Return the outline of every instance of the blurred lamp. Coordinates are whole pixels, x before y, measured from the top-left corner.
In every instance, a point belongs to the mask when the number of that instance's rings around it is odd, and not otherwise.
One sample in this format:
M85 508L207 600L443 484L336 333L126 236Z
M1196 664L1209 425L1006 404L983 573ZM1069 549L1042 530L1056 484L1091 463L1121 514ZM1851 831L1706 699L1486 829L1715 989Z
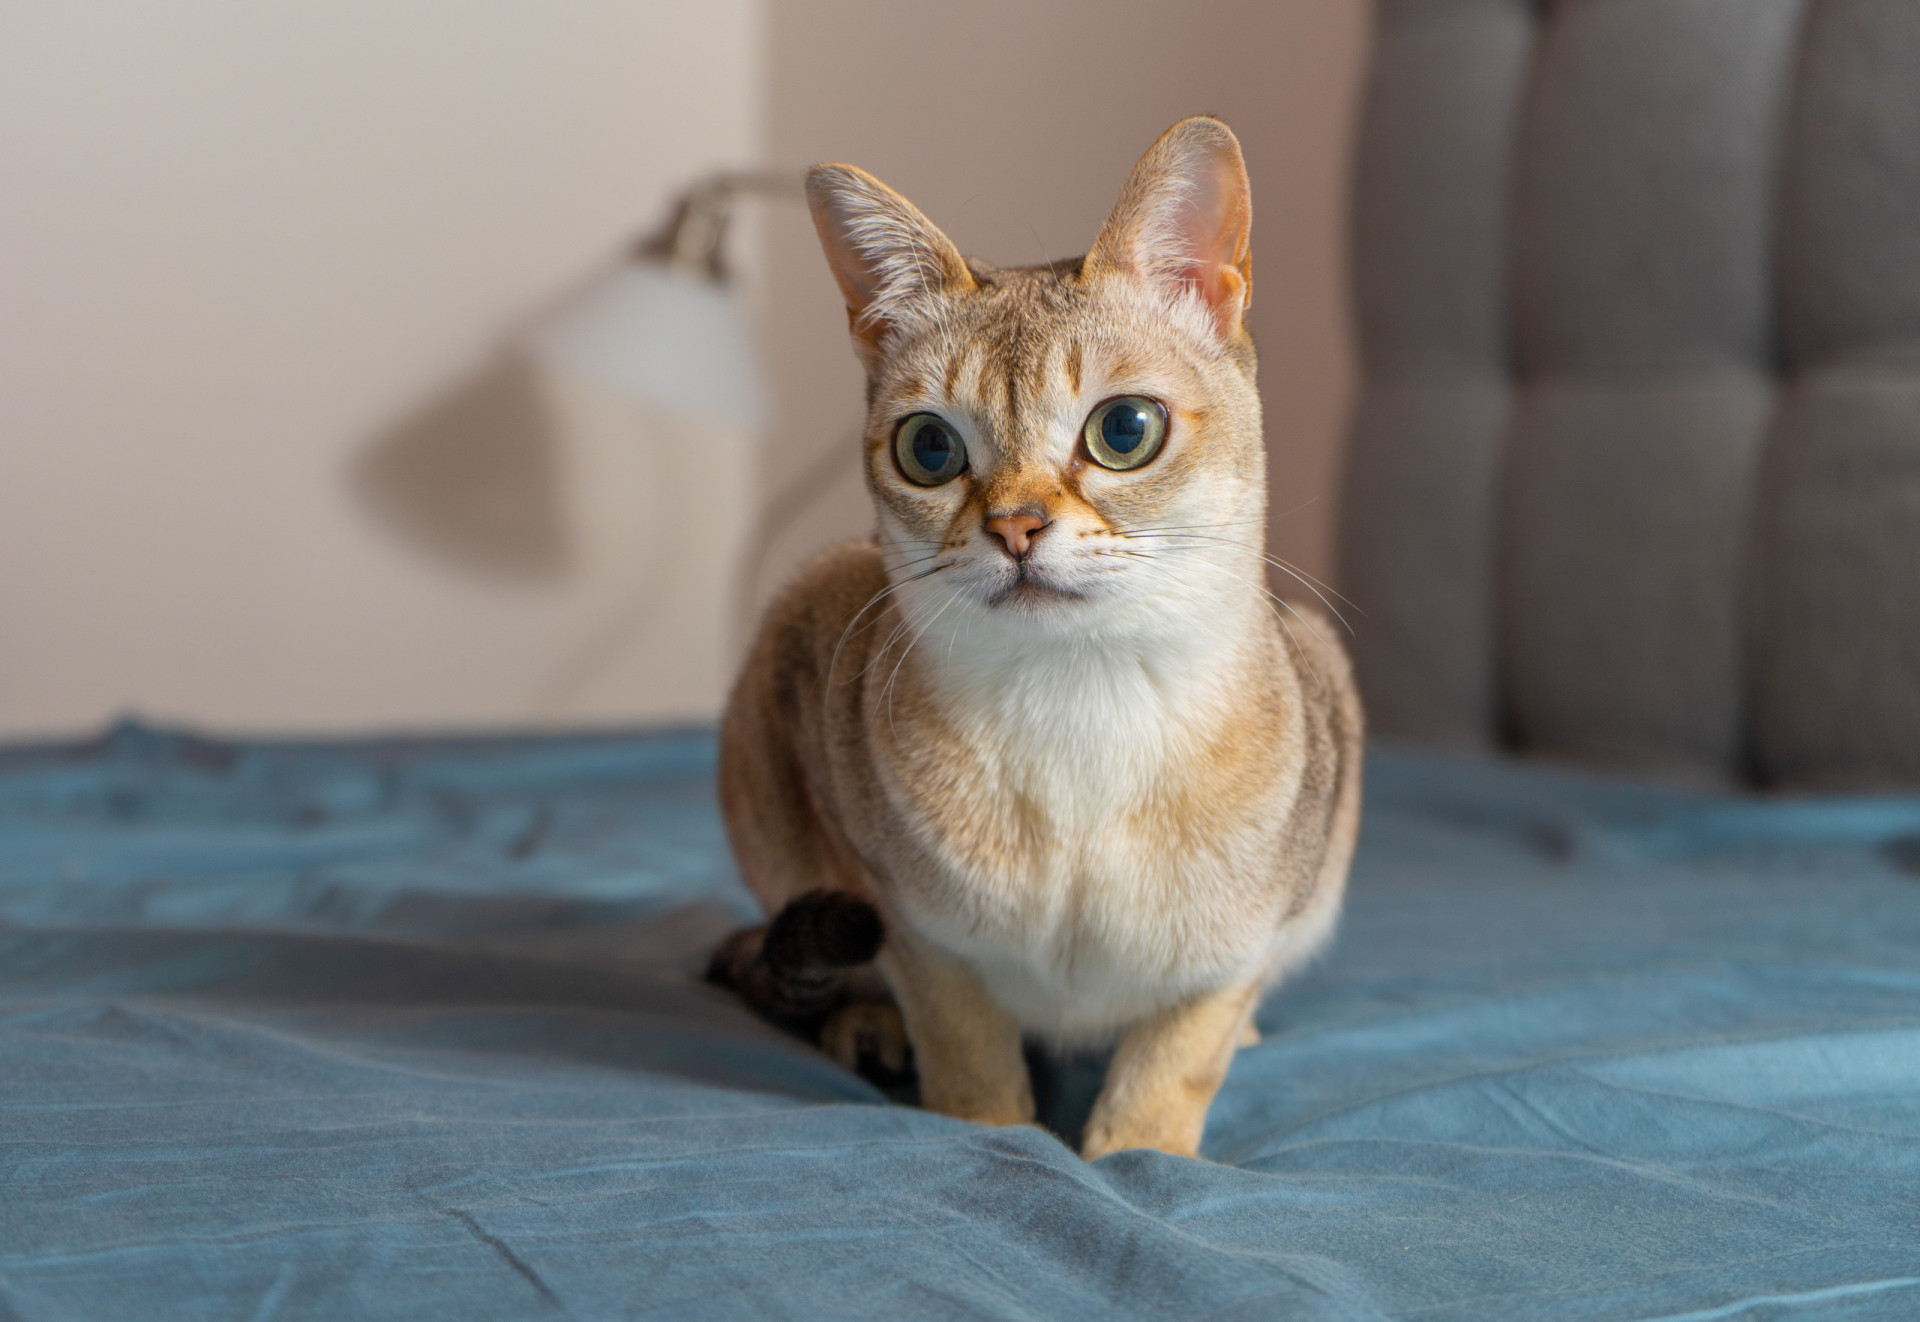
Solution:
M800 196L800 178L784 174L724 173L699 184L680 198L668 223L660 232L635 244L617 264L529 330L529 347L540 358L598 381L650 405L682 414L756 426L764 420L766 389L758 349L722 252L732 206L741 195Z

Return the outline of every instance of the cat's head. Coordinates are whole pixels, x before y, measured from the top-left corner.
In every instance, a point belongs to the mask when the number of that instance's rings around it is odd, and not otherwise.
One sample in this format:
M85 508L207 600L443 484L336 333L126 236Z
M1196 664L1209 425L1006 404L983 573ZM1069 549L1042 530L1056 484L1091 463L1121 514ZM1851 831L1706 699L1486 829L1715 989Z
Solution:
M1182 627L1229 599L1261 591L1265 509L1265 462L1253 351L1244 320L1250 294L1250 190L1238 142L1219 120L1196 116L1173 126L1137 163L1086 257L1004 271L965 257L918 209L881 182L851 165L821 165L808 174L808 199L831 266L847 300L853 340L870 378L865 467L890 573L910 614L1056 631Z

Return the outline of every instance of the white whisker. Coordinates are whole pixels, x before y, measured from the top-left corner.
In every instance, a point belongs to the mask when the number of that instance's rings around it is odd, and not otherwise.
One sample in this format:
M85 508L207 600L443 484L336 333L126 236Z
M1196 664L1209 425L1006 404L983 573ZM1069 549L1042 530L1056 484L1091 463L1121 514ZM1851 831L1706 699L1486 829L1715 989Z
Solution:
M835 647L825 681L831 685L841 651L853 633L855 625L875 604L910 584L931 576L951 566L953 562L949 561L890 584L873 595L849 621Z
M1314 595L1333 617L1352 635L1352 626L1321 590L1323 588L1358 613L1365 614L1354 603L1329 586L1319 583L1278 557L1228 538L1212 537L1202 533L1172 530L1152 530L1118 534L1129 539L1162 540L1185 538L1234 547L1258 556L1261 560L1293 578Z

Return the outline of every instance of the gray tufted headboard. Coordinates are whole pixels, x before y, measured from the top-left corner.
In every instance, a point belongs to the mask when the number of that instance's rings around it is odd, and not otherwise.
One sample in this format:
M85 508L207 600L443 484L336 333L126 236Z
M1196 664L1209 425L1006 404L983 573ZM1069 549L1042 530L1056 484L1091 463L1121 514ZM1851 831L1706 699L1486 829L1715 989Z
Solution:
M1621 766L1781 786L1920 784L1920 0L1382 0L1356 186L1356 263L1365 384L1350 451L1342 541L1343 591L1358 604L1356 654L1374 729L1385 735L1456 746L1506 747Z

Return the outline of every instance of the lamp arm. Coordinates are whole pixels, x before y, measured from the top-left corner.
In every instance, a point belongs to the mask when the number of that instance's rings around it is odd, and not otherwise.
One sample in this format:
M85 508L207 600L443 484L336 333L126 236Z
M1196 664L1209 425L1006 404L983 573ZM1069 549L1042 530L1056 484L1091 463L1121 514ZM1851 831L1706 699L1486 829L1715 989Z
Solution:
M723 255L724 240L735 199L744 196L797 199L803 196L803 177L795 173L768 171L732 171L717 173L691 187L676 200L669 221L662 229L637 241L632 250L637 258L660 262L722 282L727 276Z

